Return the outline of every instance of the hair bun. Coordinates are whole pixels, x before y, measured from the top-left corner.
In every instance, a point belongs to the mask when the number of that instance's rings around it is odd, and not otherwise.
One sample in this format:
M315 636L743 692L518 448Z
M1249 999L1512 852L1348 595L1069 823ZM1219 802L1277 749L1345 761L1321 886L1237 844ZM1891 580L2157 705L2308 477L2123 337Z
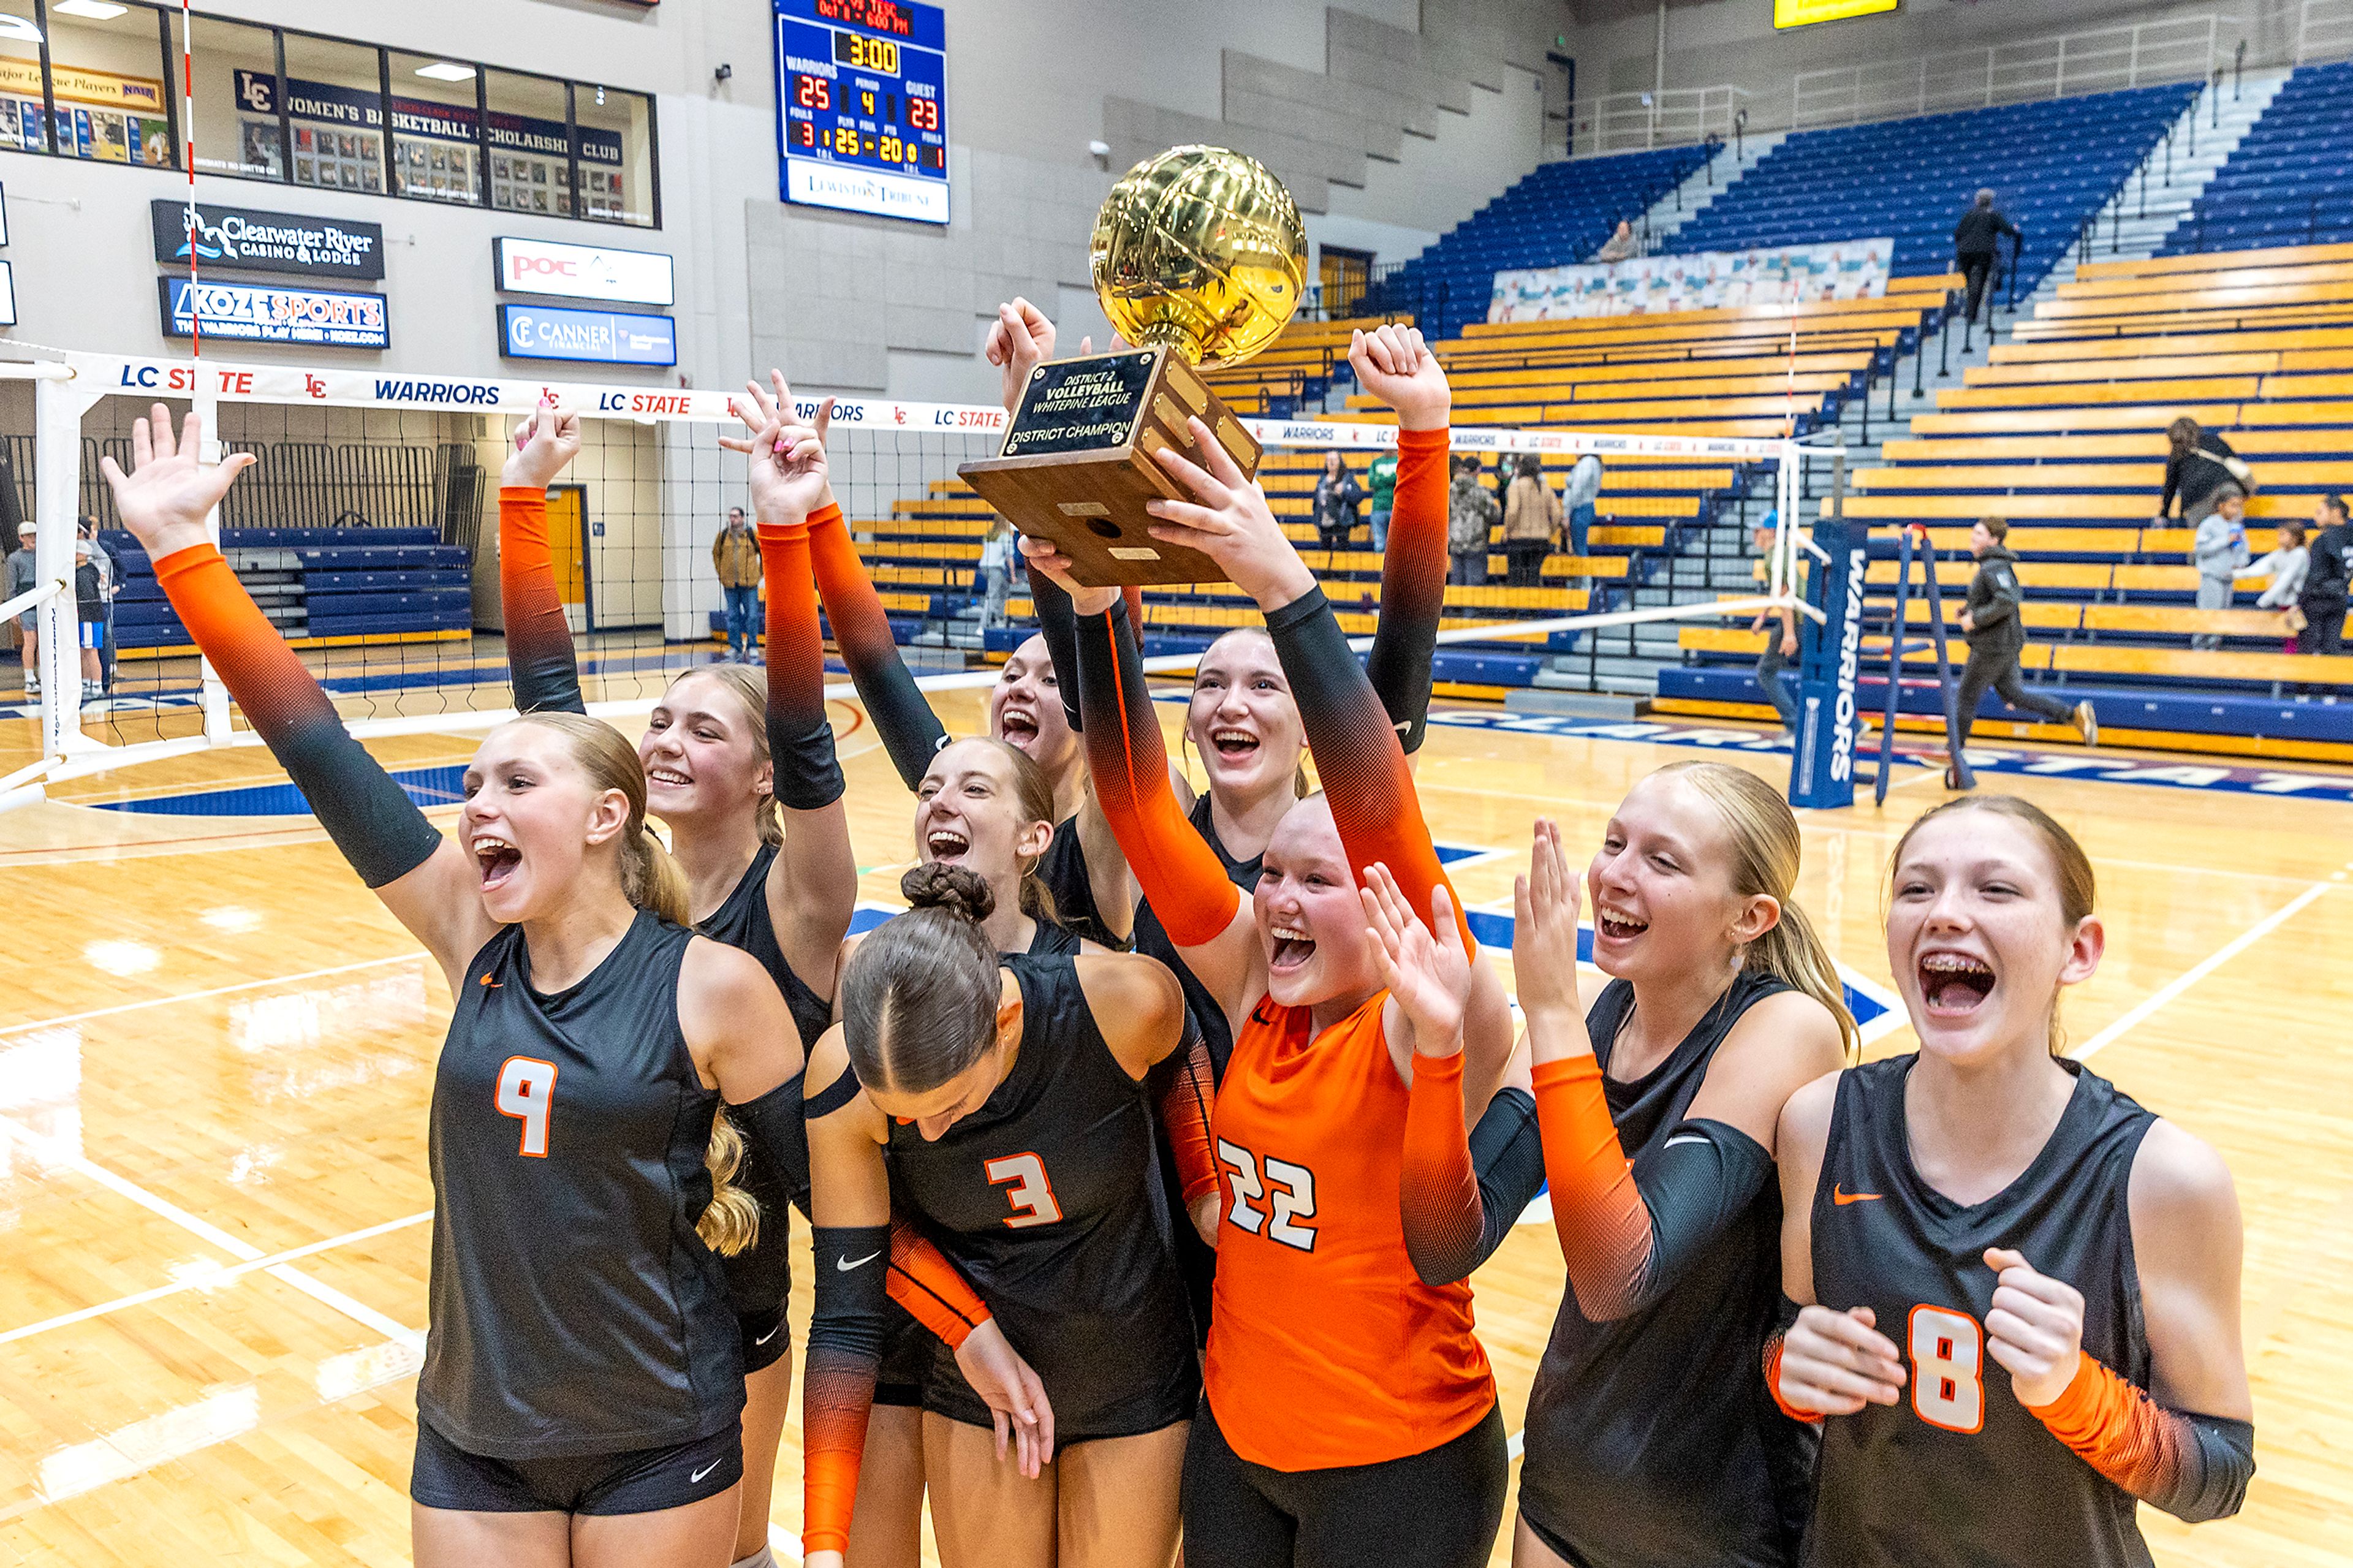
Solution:
M996 897L986 879L964 867L928 862L913 868L902 877L901 891L914 909L938 908L976 925L987 919L996 908Z

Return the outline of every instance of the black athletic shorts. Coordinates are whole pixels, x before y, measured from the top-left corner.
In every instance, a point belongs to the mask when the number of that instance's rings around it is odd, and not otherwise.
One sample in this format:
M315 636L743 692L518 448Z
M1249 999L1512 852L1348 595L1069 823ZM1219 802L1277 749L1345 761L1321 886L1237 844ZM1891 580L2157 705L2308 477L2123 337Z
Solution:
M1361 1564L1394 1563L1421 1568L1484 1568L1501 1524L1508 1468L1505 1436L1499 1406L1461 1436L1431 1450L1377 1464L1285 1472L1245 1461L1225 1441L1205 1396L1192 1423L1181 1486L1186 1568L1358 1568Z
M892 1302L873 1402L877 1405L920 1408L923 1404L923 1384L932 1363L935 1336L910 1314Z
M746 1376L765 1370L787 1355L791 1348L791 1336L786 1323L784 1305L780 1304L764 1311L736 1313L744 1367Z
M424 1507L460 1511L515 1513L545 1511L596 1516L651 1513L693 1503L726 1491L743 1479L741 1422L732 1422L719 1433L691 1443L621 1453L513 1461L467 1453L419 1419L411 1489L412 1498Z

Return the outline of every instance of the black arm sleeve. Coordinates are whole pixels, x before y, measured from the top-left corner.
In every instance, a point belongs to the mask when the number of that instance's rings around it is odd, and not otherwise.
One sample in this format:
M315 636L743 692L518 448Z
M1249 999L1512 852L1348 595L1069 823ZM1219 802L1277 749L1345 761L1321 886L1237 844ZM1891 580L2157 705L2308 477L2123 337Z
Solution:
M1074 734L1083 731L1079 692L1078 636L1074 608L1066 590L1041 572L1030 573L1032 599L1057 681L1059 696L1069 728Z
M1469 1149L1482 1196L1483 1235L1472 1268L1482 1264L1497 1250L1546 1182L1534 1098L1527 1090L1509 1086L1499 1089L1469 1137Z
M892 1241L890 1226L814 1228L814 1307L807 1350L813 1363L821 1356L838 1364L878 1366L888 1327L886 1263Z
M1740 1216L1774 1173L1771 1154L1736 1127L1702 1118L1681 1122L1663 1142L1633 1162L1632 1176L1652 1221L1652 1244L1645 1269L1619 1317L1637 1313L1661 1299L1698 1255Z
M2185 1468L2182 1483L2161 1496L2148 1496L2146 1500L2186 1522L2196 1523L2233 1516L2242 1508L2248 1485L2256 1468L2253 1451L2253 1428L2251 1422L2192 1413L2181 1414L2193 1431L2199 1463Z
M728 1112L753 1148L757 1161L793 1205L806 1215L809 1213L810 1165L803 1101L805 1073L797 1073L781 1085L744 1104L728 1107Z

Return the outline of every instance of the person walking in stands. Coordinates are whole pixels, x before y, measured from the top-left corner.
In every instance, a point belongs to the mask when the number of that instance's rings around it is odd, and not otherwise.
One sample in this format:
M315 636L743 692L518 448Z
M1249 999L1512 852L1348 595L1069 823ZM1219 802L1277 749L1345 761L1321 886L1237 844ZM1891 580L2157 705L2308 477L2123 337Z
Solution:
M2088 747L2098 744L2097 719L2088 699L2069 709L2064 703L2046 697L2021 684L2020 658L2026 642L2021 613L2022 594L2014 569L2017 557L2004 544L2008 525L2005 520L1987 516L1972 528L1972 550L1979 563L1958 622L1968 642L1968 658L1960 679L1957 707L1958 745L1965 746L1985 693L1990 688L2009 707L2033 713L2050 723L2073 726ZM1947 767L1947 787L1957 787L1957 771Z
M1355 475L1346 469L1340 450L1326 451L1324 467L1315 488L1314 505L1314 522L1323 550L1328 553L1347 545L1358 521L1358 509L1366 494Z
M2306 524L2300 520L2285 520L2277 525L2274 549L2235 572L2233 580L2258 577L2269 579L2257 602L2258 609L2276 609L2292 614L2295 610L2309 566L2309 551L2306 543ZM2292 624L2281 651L2290 654L2298 651L2297 627Z
M2179 498L2180 524L2193 529L2220 506L2226 489L2245 497L2256 489L2251 468L2219 437L2187 416L2176 419L2168 428L2169 451L2157 520L2165 522Z
M1980 300L1986 296L1997 266L1999 237L2005 234L2022 242L2021 231L1996 208L1994 190L1983 187L1977 192L1973 205L1958 221L1954 231L1955 268L1963 274L1967 288L1967 321L1976 321ZM1992 311L1989 307L1986 317L1990 323Z
M98 646L104 631L109 590L104 574L93 558L96 546L90 538L77 538L75 544L76 562L75 581L82 678L81 699L86 704L102 696L103 687Z
M2348 604L2348 566L2353 564L2353 524L2349 524L2347 502L2341 496L2332 495L2323 499L2313 520L2317 530L2310 545L2306 574L2295 604L2306 624L2297 635L2297 652L2339 655Z
M741 507L730 509L725 527L712 544L712 560L725 598L725 623L731 660L751 663L756 648L762 566L757 538L746 523L744 512Z
M1570 472L1562 503L1566 517L1571 553L1581 558L1588 553L1590 529L1594 522L1602 479L1602 465L1599 457L1589 453L1580 458Z
M1562 502L1545 482L1539 458L1530 452L1518 457L1516 475L1507 489L1504 510L1504 538L1508 563L1508 585L1514 587L1537 587L1544 560L1552 550L1562 522Z
M1798 725L1799 705L1780 679L1782 670L1798 657L1799 647L1796 612L1790 607L1758 612L1749 630L1767 633L1767 640L1754 672L1758 686L1780 717L1783 726L1794 736ZM1801 598L1807 561L1801 531L1792 528L1785 537L1779 534L1777 509L1767 513L1753 531L1753 541L1758 552L1752 573L1761 593L1769 593L1778 581Z
M1388 526L1392 510L1398 459L1394 450L1384 450L1376 456L1367 471L1366 479L1370 498L1370 521L1373 551L1386 552Z
M1597 253L1594 258L1597 262L1614 262L1630 258L1640 255L1640 243L1634 234L1630 221L1621 219L1611 237Z
M11 599L32 589L37 582L34 542L37 525L29 520L19 525L17 548L5 558L5 596ZM23 612L19 617L24 696L28 700L40 696L38 653L38 608Z
M2200 573L2196 604L2200 610L2226 610L2232 605L2234 578L2250 562L2243 521L2245 496L2233 484L2217 492L2214 509L2197 523L2190 560ZM2219 632L2200 632L2191 636L2192 649L2217 650L2223 641Z
M121 578L116 562L99 538L100 525L96 518L85 515L79 520L79 535L91 543L91 561L100 570L104 612L99 644L101 688L111 691L114 676L114 634L115 603L121 590Z
M1451 584L1482 586L1486 582L1489 531L1501 513L1495 496L1482 484L1477 458L1457 457L1449 498L1449 549L1453 563L1449 578Z

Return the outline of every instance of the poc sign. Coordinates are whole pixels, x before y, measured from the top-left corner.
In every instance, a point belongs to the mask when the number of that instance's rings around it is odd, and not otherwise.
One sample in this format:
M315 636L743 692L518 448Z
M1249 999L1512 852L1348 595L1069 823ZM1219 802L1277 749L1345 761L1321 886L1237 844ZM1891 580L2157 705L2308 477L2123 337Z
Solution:
M675 304L673 261L668 255L500 237L493 241L498 289L501 291L624 303L666 306Z

